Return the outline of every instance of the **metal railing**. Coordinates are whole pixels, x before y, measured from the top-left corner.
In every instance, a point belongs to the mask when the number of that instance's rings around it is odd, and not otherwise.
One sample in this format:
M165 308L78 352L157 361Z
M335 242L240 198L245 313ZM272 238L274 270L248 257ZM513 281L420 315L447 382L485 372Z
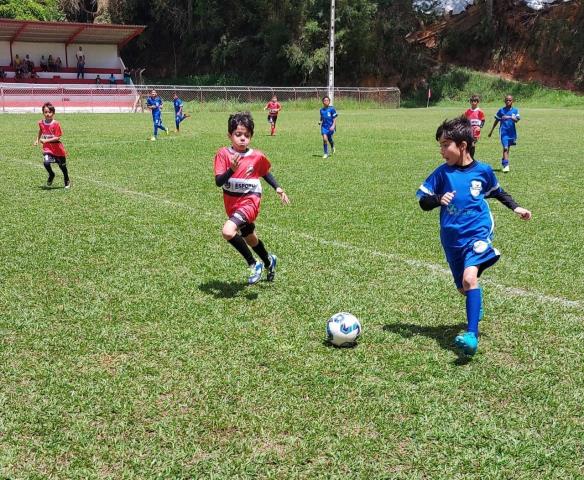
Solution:
M315 100L319 102L327 93L327 87L273 87L231 86L227 87L209 86L139 85L107 85L26 84L0 83L0 112L39 112L43 103L50 101L62 112L138 112L145 111L145 101L152 89L156 89L163 100L171 102L174 92L186 103L224 102L229 103L267 103L274 94L282 102ZM335 103L339 104L346 100L354 101L368 108L374 107L385 108L400 108L400 89L393 87L337 87L335 91Z

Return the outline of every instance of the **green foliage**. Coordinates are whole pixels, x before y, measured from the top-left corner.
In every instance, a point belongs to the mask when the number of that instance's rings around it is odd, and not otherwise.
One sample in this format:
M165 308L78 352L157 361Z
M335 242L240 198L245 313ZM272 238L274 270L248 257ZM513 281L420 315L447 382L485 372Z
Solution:
M559 107L584 106L584 96L565 90L547 88L536 82L525 83L507 80L494 75L490 75L459 67L444 68L443 70L428 79L428 85L431 89L432 93L431 105L466 104L472 94L478 93L481 98L481 104L503 104L504 95L512 94L519 104L534 106L554 106ZM427 93L427 86L413 91L407 92L402 101L402 107L421 107L426 105Z
M7 18L21 20L58 21L65 19L63 14L59 8L59 0L0 0L0 18Z

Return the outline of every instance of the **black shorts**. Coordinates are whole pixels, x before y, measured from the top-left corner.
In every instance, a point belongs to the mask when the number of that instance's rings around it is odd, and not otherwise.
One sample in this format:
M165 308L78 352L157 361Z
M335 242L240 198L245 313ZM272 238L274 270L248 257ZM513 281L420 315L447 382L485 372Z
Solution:
M60 166L65 166L66 164L66 157L59 156L55 156L51 154L47 153L43 154L44 163L56 163Z
M273 123L275 125L277 121L277 115L275 115L269 114L267 118L267 119L269 123Z
M249 223L244 215L241 212L237 211L228 219L236 224L240 232L241 236L245 237L253 233L256 227L254 223Z

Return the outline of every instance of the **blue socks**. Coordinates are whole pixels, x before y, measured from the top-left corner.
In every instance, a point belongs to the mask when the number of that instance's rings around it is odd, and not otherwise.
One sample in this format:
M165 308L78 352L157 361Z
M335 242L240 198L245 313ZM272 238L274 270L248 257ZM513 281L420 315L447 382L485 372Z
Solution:
M466 291L466 304L467 326L467 331L474 333L478 338L479 332L479 321L481 317L482 307L482 292L480 288L470 290Z
M324 142L323 141L324 154L328 154L328 143Z
M507 160L503 158L502 157L501 162L503 167L505 167L509 165L509 160Z

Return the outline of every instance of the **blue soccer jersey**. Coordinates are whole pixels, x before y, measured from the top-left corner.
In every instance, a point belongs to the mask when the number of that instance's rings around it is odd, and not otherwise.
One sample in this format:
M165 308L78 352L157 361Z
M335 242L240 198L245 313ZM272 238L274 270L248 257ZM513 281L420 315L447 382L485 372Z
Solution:
M161 98L158 96L154 98L150 96L149 96L146 103L148 107L156 107L151 110L152 112L153 117L157 117L160 116L161 112L161 107L163 103Z
M183 103L181 99L179 98L177 98L173 100L173 102L176 116L177 115L181 112L181 108L183 107Z
M494 222L486 197L501 191L498 181L490 165L475 161L466 167L451 166L444 164L437 168L424 182L419 188L416 194L419 199L426 195L443 195L448 192L456 192L452 201L449 205L440 207L440 237L445 250L465 247L472 243L483 242L490 245L494 231Z
M508 108L506 107L501 107L497 112L494 118L500 122L499 130L501 139L505 138L517 140L516 123L511 117L514 115L518 121L520 117L519 111L513 107Z
M320 109L321 131L325 131L329 132L333 124L334 120L338 115L334 107L329 105L328 107L324 107Z

